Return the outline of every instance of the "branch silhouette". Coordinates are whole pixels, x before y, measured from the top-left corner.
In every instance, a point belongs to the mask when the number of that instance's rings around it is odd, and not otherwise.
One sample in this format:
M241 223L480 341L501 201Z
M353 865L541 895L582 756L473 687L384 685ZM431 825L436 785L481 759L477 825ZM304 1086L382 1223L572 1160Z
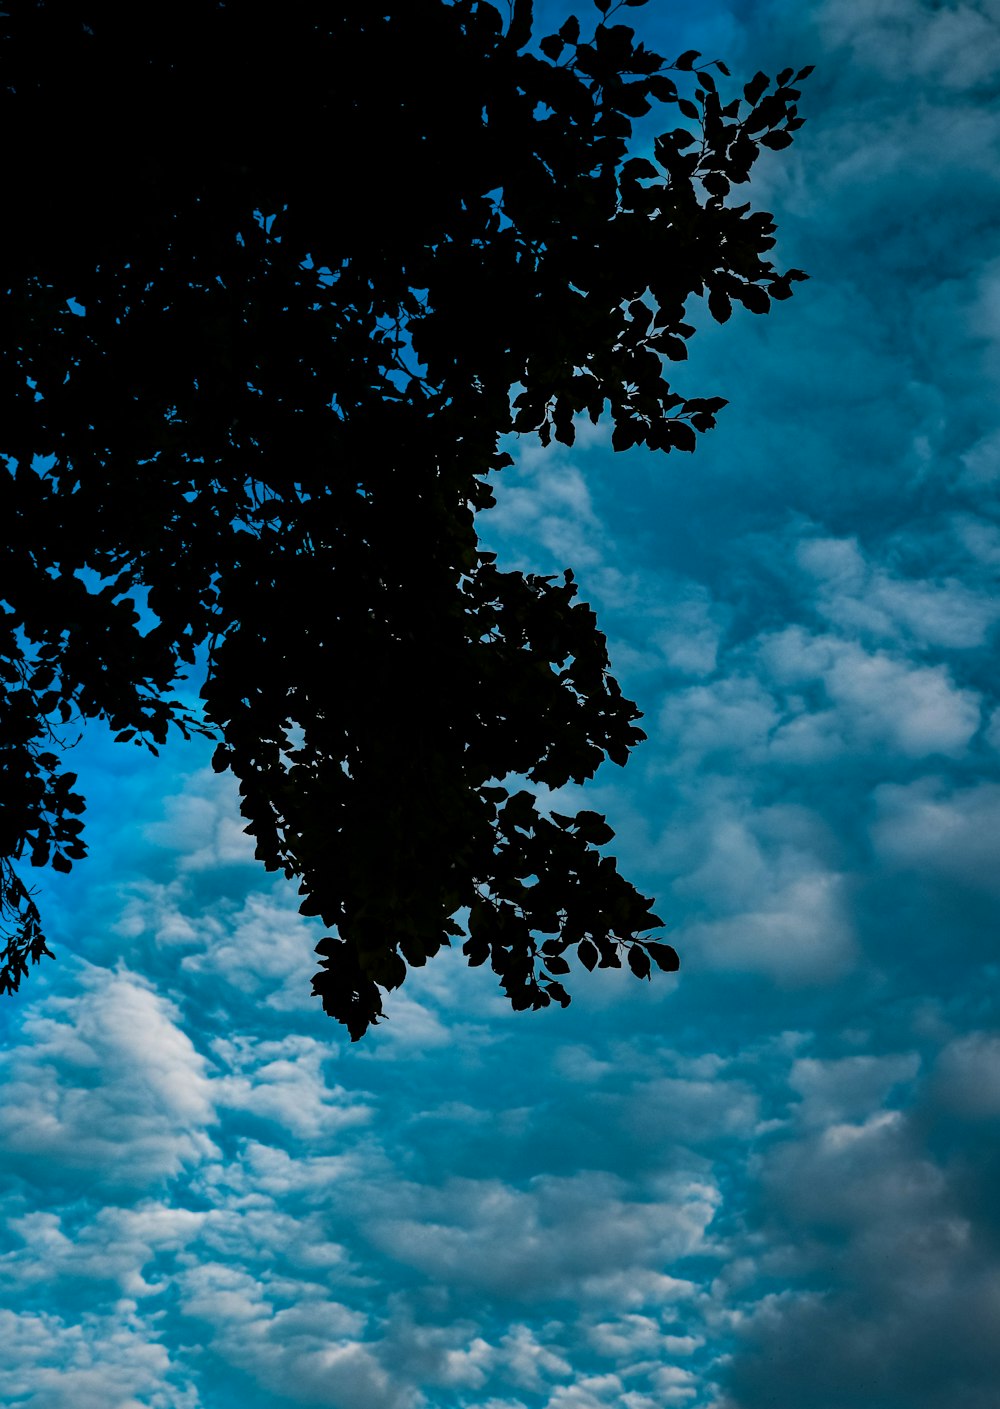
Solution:
M606 758L622 766L644 733L609 669L605 638L572 579L503 571L476 538L510 432L573 445L576 418L610 422L614 447L690 452L725 402L675 391L672 366L687 357L686 303L702 297L720 322L739 304L760 315L805 275L772 265L773 219L735 200L762 147L785 148L797 127L800 72L756 77L730 98L725 65L690 51L668 63L599 2L589 36L576 18L536 39L530 0L517 0L506 15L484 0L317 0L271 9L182 0L149 22L140 7L104 0L33 0L0 16L0 113L19 140L8 154L2 246L0 668L2 912L9 927L0 985L11 991L47 947L18 862L65 871L84 856L81 797L51 733L56 722L103 719L121 742L156 749L173 729L215 737L214 767L233 771L258 859L299 885L303 911L327 925L314 992L356 1040L382 1015L382 995L454 940L474 965L489 963L515 1009L568 1003L569 954L586 967L677 968L677 954L650 934L662 921L603 849L614 833L598 812L546 813L523 781L552 788L589 779ZM190 715L171 692L200 652L208 658L200 716ZM665 129L637 156L634 122L654 112Z

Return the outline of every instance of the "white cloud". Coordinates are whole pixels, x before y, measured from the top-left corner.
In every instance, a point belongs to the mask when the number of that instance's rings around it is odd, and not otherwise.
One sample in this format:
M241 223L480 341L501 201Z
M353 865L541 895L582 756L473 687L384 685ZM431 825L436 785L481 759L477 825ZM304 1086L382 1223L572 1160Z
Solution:
M179 853L178 866L182 872L201 872L227 866L255 865L253 840L243 830L246 824L240 815L236 781L231 774L217 774L210 768L204 768L186 776L181 792L164 800L165 820L147 824L145 831L147 839L160 847Z
M920 1060L916 1053L884 1056L859 1055L830 1060L802 1057L793 1062L788 1083L803 1098L798 1117L808 1124L824 1127L854 1119L864 1119L880 1109L889 1092L901 1084L912 1082L919 1070Z
M779 725L781 714L777 700L760 681L750 676L732 675L708 684L694 686L669 694L660 714L659 731L666 751L667 767L677 771L688 771L699 761L720 754L748 754L756 757L766 750L770 737Z
M833 865L833 842L819 818L804 808L790 806L752 807L744 800L708 794L697 831L697 849L673 888L686 903L690 915L675 938L691 964L763 973L790 983L825 981L852 966L856 954L847 877Z
M716 668L722 631L719 615L706 589L699 584L689 583L682 589L674 600L666 604L657 615L662 617L662 624L655 625L651 633L651 641L671 669L686 675L703 676L711 674Z
M658 1321L650 1316L629 1314L612 1321L601 1321L588 1328L587 1334L589 1342L599 1354L617 1359L629 1358L663 1349L665 1339L663 1331Z
M273 1285L234 1267L218 1263L205 1263L181 1277L182 1306L185 1315L209 1327L213 1349L226 1361L268 1391L304 1404L330 1405L330 1409L400 1409L417 1403L413 1389L398 1381L379 1362L378 1345L366 1345L359 1337L367 1318L343 1304L316 1294L303 1302L301 1285Z
M251 1038L216 1038L211 1047L225 1071L212 1084L217 1103L231 1110L247 1112L277 1124L298 1138L313 1141L369 1121L373 1114L371 1105L337 1086L327 1086L322 1067L332 1054L327 1046L303 1034L271 1040L255 1040Z
M551 1345L546 1345L532 1328L522 1323L514 1323L501 1339L499 1347L500 1361L505 1377L516 1387L541 1392L546 1380L572 1375L572 1364Z
M283 1012L315 1008L317 1000L311 996L311 978L320 963L314 952L319 933L299 916L293 897L254 893L247 897L239 911L211 925L203 941L202 951L185 957L182 967L194 974L220 976L240 992L258 995L267 1006Z
M27 1010L22 1029L30 1045L19 1045L2 1058L3 1101L0 1105L0 1130L8 1154L42 1162L52 1170L83 1170L110 1183L141 1183L177 1173L183 1166L212 1154L215 1148L205 1131L216 1119L205 1063L179 1025L176 1009L133 973L91 968L78 973L79 992L70 998L48 997Z
M588 1283L634 1269L636 1275L708 1248L706 1233L717 1206L717 1194L702 1184L676 1184L660 1198L645 1201L632 1197L614 1177L594 1172L568 1178L538 1177L524 1191L493 1180L450 1180L442 1190L406 1188L381 1196L394 1211L375 1215L368 1232L387 1255L453 1287L471 1286L517 1300L535 1301L551 1295L574 1296Z
M546 1403L545 1409L603 1409L610 1404L621 1403L624 1387L620 1378L614 1374L582 1376L572 1386L561 1386L556 1389Z
M874 793L875 815L871 829L873 841L881 858L892 865L944 877L989 893L1000 893L1000 784L984 782L965 787L953 785L940 777L929 777L906 784L882 784Z
M607 438L606 428L591 427L588 421L578 423L578 445L572 450L555 443L546 449L530 441L519 442L516 448L516 465L503 473L496 486L497 504L482 521L481 530L490 541L501 537L505 544L504 560L508 559L512 542L519 540L535 549L539 548L560 565L583 568L601 563L605 553L601 523L594 509L590 492L578 462L581 449Z
M713 1142L722 1137L749 1136L759 1122L758 1096L745 1082L721 1080L694 1080L671 1076L661 1076L652 1079L636 1081L622 1105L622 1122L634 1134L656 1143L690 1144L697 1147L708 1139Z
M976 492L994 485L1000 478L1000 429L990 431L975 442L961 457L963 469L959 482L963 487ZM980 520L973 520L972 525L966 529L965 538L971 550L981 553L985 549L991 561L995 561L997 531L995 526Z
M786 687L820 685L836 712L838 733L852 749L890 747L904 757L921 757L934 754L957 755L965 749L980 724L979 696L955 685L946 667L917 665L881 651L868 652L858 643L829 636L812 636L798 627L789 627L764 639L760 656L776 681ZM780 732L774 742L780 744Z
M114 1317L86 1315L77 1323L49 1314L0 1311L0 1336L4 1349L0 1362L0 1400L19 1409L202 1409L195 1387L176 1376L167 1350L156 1337L125 1305Z
M112 1281L129 1297L142 1298L162 1290L163 1282L148 1282L142 1271L158 1254L180 1250L196 1239L208 1215L156 1201L146 1201L133 1208L110 1207L99 1210L93 1220L67 1234L62 1228L60 1215L39 1210L8 1219L8 1225L24 1246L0 1258L0 1280L52 1286L68 1278L93 1282Z
M903 579L869 563L855 539L814 538L801 540L795 553L800 565L818 585L817 608L821 615L844 632L867 634L890 641L910 639L924 645L968 649L983 644L988 631L1000 615L1000 604L988 595L972 591L955 577L939 581Z

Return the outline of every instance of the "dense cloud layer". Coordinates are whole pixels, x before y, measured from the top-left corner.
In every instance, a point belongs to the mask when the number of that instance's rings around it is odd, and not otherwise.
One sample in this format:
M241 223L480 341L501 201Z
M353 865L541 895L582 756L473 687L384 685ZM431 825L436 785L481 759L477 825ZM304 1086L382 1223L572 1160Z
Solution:
M762 170L759 192L780 219L783 257L814 276L769 317L703 327L679 380L690 394L728 394L732 403L693 459L611 455L602 431L586 428L573 452L519 445L486 530L505 560L553 572L572 565L604 619L622 683L641 702L650 739L623 774L612 769L585 793L616 825L624 869L657 894L685 964L679 980L579 974L568 1012L511 1015L485 975L447 954L412 977L373 1037L351 1049L307 996L317 930L253 864L231 793L193 746L154 771L122 749L86 743L95 857L46 897L63 956L0 1013L10 1035L1 1063L0 1399L18 1409L298 1409L664 1409L993 1409L1000 1373L998 900L1000 896L1000 707L994 662L1000 546L1000 440L993 393L1000 368L1000 264L995 247L1000 161L1000 14L995 5L908 0L770 1L631 12L664 49L717 51L737 74L815 61L801 140Z

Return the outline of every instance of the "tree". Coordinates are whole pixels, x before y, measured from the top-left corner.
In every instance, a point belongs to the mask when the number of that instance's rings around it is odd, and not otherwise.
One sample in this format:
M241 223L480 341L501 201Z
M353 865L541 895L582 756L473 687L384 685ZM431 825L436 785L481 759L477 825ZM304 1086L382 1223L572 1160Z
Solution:
M601 1L589 36L575 17L535 42L531 0L515 0L507 16L485 0L310 0L265 11L215 0L177 0L156 14L118 0L12 0L0 21L0 113L18 140L5 154L0 387L4 555L0 569L0 740L5 776L0 827L0 898L9 925L0 988L11 991L47 947L20 861L65 871L86 854L75 775L63 769L64 734L79 720L105 720L119 740L155 750L172 728L216 737L215 768L234 771L258 859L299 883L303 911L330 927L314 985L326 1009L358 1038L382 1013L381 994L456 938L473 965L489 961L515 1009L565 1003L569 951L586 967L677 968L675 951L646 935L662 923L602 848L614 835L601 814L549 812L532 790L588 780L606 757L621 765L640 739L639 712L610 675L605 639L572 581L504 571L478 546L475 515L492 505L491 478L512 460L499 444L510 432L573 444L575 417L610 418L614 447L690 452L725 402L675 392L666 373L686 356L685 302L700 295L721 322L735 303L762 314L804 274L774 270L772 217L733 200L763 146L783 149L799 126L797 74L756 75L734 99L717 91L729 71L692 50L667 64ZM183 667L203 667L203 716L188 715L171 692ZM636 156L633 123L655 110L673 124Z

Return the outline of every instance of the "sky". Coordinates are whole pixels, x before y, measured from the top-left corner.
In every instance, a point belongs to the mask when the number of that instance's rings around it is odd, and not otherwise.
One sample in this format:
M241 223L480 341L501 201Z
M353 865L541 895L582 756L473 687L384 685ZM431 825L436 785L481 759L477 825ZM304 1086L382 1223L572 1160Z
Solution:
M762 162L750 191L780 224L779 260L812 276L765 319L739 312L721 329L701 314L680 390L731 401L694 456L613 455L605 427L585 428L573 450L520 443L481 533L505 564L549 572L572 566L607 631L617 676L645 713L646 745L564 799L607 812L624 872L656 899L684 966L679 977L574 973L570 1009L513 1015L487 972L445 952L390 999L389 1021L354 1047L308 995L319 929L297 916L294 893L254 863L229 781L210 772L210 746L177 744L156 761L92 732L77 750L92 856L69 877L46 880L40 897L58 955L0 1007L0 1402L19 1409L839 1409L995 1409L1000 1372L1000 997L996 935L1000 879L1000 684L995 666L1000 554L1000 247L1000 4L995 0L705 0L689 8L655 1L623 14L661 51L724 58L736 78L813 62L795 146Z

